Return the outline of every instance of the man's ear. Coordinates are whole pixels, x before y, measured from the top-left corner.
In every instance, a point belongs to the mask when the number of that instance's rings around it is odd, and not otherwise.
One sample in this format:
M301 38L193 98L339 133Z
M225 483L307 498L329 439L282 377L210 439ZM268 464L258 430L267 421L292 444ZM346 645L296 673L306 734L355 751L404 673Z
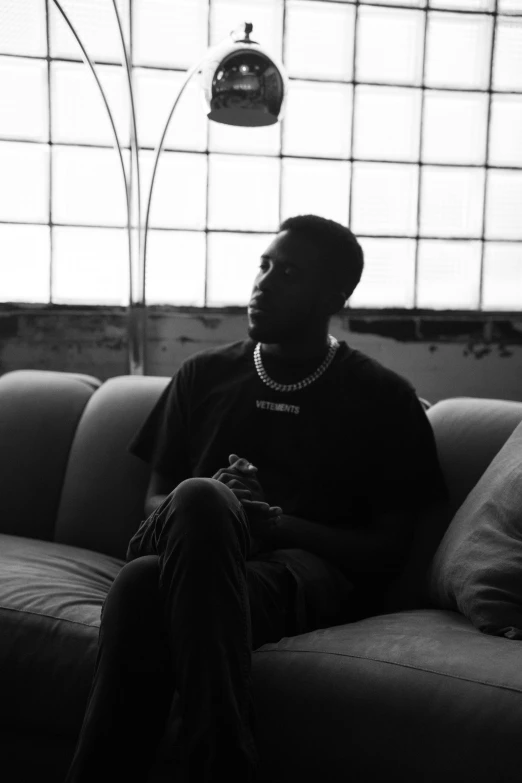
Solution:
M342 291L331 291L325 299L325 303L328 309L328 314L333 315L337 313L342 309L343 309L347 299L347 295Z

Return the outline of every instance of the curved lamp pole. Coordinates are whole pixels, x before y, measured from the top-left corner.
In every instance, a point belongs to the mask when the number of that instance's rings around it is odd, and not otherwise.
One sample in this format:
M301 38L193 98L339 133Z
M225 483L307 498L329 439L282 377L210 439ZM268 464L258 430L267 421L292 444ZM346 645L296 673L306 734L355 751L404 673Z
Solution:
M197 73L208 118L214 122L246 127L261 127L274 124L283 118L289 82L284 66L275 56L267 53L257 42L249 39L254 25L245 22L219 44L209 49L201 60L188 71L170 112L154 155L154 161L143 224L141 218L141 189L138 136L130 63L116 0L112 2L118 25L131 103L132 124L131 143L131 170L136 172L136 177L129 180L125 170L121 146L107 99L93 64L76 30L57 0L53 0L80 45L82 56L94 76L110 120L114 138L114 146L119 156L124 181L127 212L127 230L129 254L128 359L129 374L146 375L147 312L146 299L147 244L152 197L158 164L168 129L177 104L192 76ZM138 235L137 248L132 239L132 217L134 198L134 180L136 184ZM137 291L134 290L133 279L137 279Z

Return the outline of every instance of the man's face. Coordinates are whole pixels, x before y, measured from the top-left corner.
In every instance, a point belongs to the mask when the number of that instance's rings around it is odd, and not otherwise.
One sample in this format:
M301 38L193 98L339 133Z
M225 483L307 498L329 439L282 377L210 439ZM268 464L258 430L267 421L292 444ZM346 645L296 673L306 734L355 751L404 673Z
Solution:
M300 341L308 335L317 333L318 326L323 324L328 317L328 287L321 261L321 250L289 229L279 233L264 252L260 260L260 267L253 286L251 299L248 309L248 333L250 338L256 341L267 343Z

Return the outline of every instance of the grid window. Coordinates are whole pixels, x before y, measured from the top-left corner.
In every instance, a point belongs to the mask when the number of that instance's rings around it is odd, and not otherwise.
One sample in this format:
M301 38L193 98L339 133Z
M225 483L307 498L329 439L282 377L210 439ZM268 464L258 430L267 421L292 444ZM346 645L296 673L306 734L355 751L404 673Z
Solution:
M143 220L152 173L153 155L187 71L245 21L254 23L252 38L285 63L290 85L281 123L261 128L232 127L208 121L197 76L183 90L171 120L157 172L149 222L146 295L148 303L198 307L247 306L261 254L273 239L281 221L295 214L315 213L350 227L362 246L366 261L363 277L347 306L355 308L497 311L519 310L522 274L522 0L145 0L117 0L123 35L130 52L138 134ZM125 184L106 107L74 34L53 0L4 0L0 4L0 218L2 301L127 305L130 292ZM91 58L108 101L129 176L132 114L119 30L112 0L59 0ZM139 215L134 197L133 226Z

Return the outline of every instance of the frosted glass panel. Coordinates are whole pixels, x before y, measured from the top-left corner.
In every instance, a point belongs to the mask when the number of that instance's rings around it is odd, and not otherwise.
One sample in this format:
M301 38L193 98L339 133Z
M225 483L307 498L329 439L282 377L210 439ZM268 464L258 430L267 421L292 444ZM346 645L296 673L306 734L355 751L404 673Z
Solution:
M141 146L155 148L159 142L172 107L179 93L185 78L185 74L136 68L135 73L135 97L137 116L139 142ZM206 148L207 128L208 121L201 96L201 89L194 78L187 86L178 102L168 130L165 142L165 148L186 149L201 151Z
M286 5L287 27L285 53L285 65L290 76L349 80L353 79L353 52L355 11L354 6L319 2L303 2L292 0L287 0Z
M53 229L53 301L58 304L81 304L126 306L129 298L127 233L121 229L57 227Z
M266 249L275 236L268 235L221 233L208 233L208 261L207 306L246 306L250 298L260 262L260 256Z
M499 90L522 91L522 19L498 17L493 73L493 90Z
M207 155L201 154L163 152L158 163L152 200L149 224L151 226L167 228L186 228L204 230L205 226L207 183ZM140 151L142 211L144 221L154 158L154 152Z
M0 254L0 301L7 302L47 303L50 297L49 282L50 248L50 230L48 226L17 225L0 225L0 246L3 250Z
M426 49L426 85L437 87L455 87L475 89L486 89L489 85L489 75L493 27L493 17L467 14L429 13Z
M249 0L247 16L245 18L245 0L220 0L211 4L211 28L210 45L213 46L218 44L240 25L247 21L253 23L252 39L259 42L268 54L273 53L282 60L283 3L279 0Z
M108 114L101 94L90 70L84 64L68 63L51 63L52 113L52 135L55 142L83 143L112 145L114 137ZM107 98L121 144L129 145L129 97L123 69L118 66L98 66L96 70Z
M483 310L511 310L520 311L522 299L522 243L486 243L485 248L483 294Z
M430 0L430 8L435 8L469 10L479 12L491 12L495 10L495 0Z
M365 264L361 281L350 298L349 305L354 308L363 307L375 307L412 308L414 303L414 285L415 241L407 239L387 239L361 238L359 241L363 249Z
M47 66L45 62L4 57L0 57L0 90L1 100L0 123L0 135L7 137L21 138L39 141L48 141L48 111Z
M31 143L15 142L0 142L0 220L7 220L37 222L49 222L49 146Z
M45 0L1 0L0 5L0 53L7 54L15 54L39 56L47 56L45 12Z
M416 10L385 9L368 7L363 5L359 7L358 28L356 77L358 81L417 85L421 84L424 34L424 13Z
M428 162L474 164L485 165L487 130L488 95L459 92L441 92L433 90L425 92L422 156L423 161Z
M204 305L205 275L205 233L178 231L159 231L151 230L148 235L146 297L147 304L168 304L200 307Z
M498 12L504 14L514 13L518 14L522 14L522 0L498 0Z
M417 307L422 308L445 309L475 309L479 308L480 282L481 241L450 242L441 240L420 240L419 246L418 288Z
M232 229L256 231L276 231L279 224L279 160L241 156L214 155L209 160L209 204L208 225L209 229Z
M416 222L418 179L418 166L411 164L380 164L355 162L353 165L352 216L350 227L355 234L380 234L389 235L414 234L416 230Z
M402 6L409 6L417 8L424 8L427 4L427 0L364 0L365 3L370 4L388 5L393 6L393 5ZM355 0L342 0L345 2L355 2Z
M482 221L485 173L484 169L474 169L424 166L422 178L420 234L424 236L466 237L479 237L482 233Z
M306 160L286 158L283 160L282 179L282 219L299 214L316 214L338 222L347 226L349 210L349 188L350 166L349 162L335 162Z
M358 85L356 91L354 157L360 158L413 161L418 159L419 153L421 108L421 90L408 88L376 87ZM383 134L383 126L387 130Z
M122 51L120 35L112 0L60 0L60 4L79 36L91 60L95 61L122 62ZM63 57L82 60L82 51L73 33L54 3L50 0L49 4L51 57ZM116 0L125 38L128 42L129 18L129 0Z
M207 0L134 0L134 20L133 29L134 63L144 65L157 65L184 68L192 67L204 54L206 49L207 23Z
M488 187L486 221L486 239L522 239L522 172L514 171L490 170L488 180Z
M283 154L308 156L348 158L350 151L351 122L353 91L352 85L321 84L292 81L288 96L285 116L282 123L283 129Z
M494 165L507 166L522 166L522 96L512 95L498 95L492 94L490 129L489 162Z
M125 225L127 220L125 189L120 161L116 152L111 149L96 149L54 146L53 151L53 220L57 223L97 224L102 225ZM128 168L128 152L124 150L124 159Z

